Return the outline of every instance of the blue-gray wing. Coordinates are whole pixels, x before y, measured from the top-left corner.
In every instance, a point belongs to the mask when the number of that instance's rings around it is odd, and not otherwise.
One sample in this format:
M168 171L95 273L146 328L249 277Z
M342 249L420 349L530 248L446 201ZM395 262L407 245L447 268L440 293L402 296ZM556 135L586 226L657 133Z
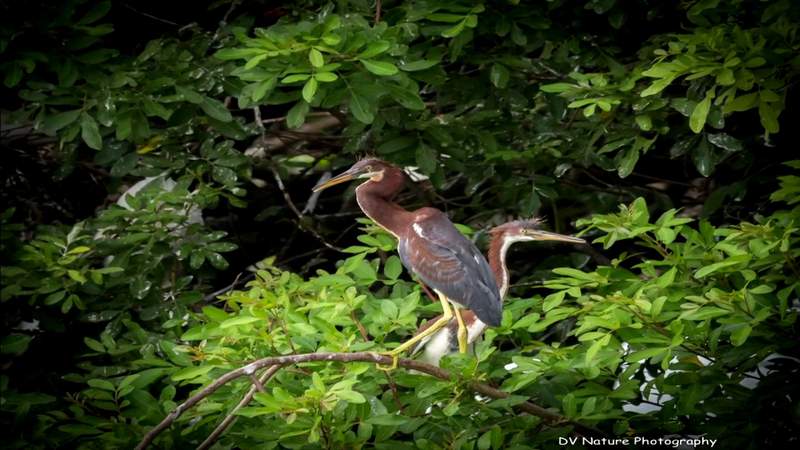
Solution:
M399 241L398 248L401 260L407 269L418 276L425 284L447 296L450 300L474 311L480 320L491 326L499 326L502 318L502 305L497 286L489 264L473 243L459 232L442 212L431 208L425 208L426 213L417 215L418 219L412 226L412 231Z

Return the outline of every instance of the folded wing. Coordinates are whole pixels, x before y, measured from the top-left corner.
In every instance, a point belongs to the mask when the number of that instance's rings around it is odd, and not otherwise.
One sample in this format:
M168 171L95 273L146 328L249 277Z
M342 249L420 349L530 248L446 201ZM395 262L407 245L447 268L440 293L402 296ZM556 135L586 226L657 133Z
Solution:
M474 244L459 232L441 211L430 209L419 215L412 225L413 231L400 240L398 247L400 257L405 267L419 277L425 284L447 296L450 300L474 311L479 319L490 326L499 326L502 318L502 304L493 274L487 261Z

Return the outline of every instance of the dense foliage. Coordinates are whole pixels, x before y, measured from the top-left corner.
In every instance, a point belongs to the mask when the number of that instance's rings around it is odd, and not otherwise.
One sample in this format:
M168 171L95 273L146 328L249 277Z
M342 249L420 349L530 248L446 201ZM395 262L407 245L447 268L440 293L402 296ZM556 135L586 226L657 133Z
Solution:
M800 291L800 164L789 148L797 139L797 84L800 71L800 6L789 0L695 0L680 2L595 0L513 1L258 2L220 1L199 5L73 0L3 3L0 36L3 75L2 174L2 363L0 410L6 448L130 448L178 404L224 373L261 357L299 353L381 350L404 339L439 310L402 269L391 237L360 216L350 190L310 195L315 182L366 152L413 169L419 182L397 200L407 208L427 204L441 208L483 245L485 230L510 218L541 214L559 232L581 232L595 248L522 246L510 254L513 278L502 326L488 330L472 355L453 355L442 362L454 376L448 381L399 370L388 375L368 363L310 363L280 370L246 408L215 448L552 448L579 423L602 436L705 435L724 448L759 448L800 442L798 310ZM155 442L163 448L197 447L250 389L250 379L228 384L183 416ZM469 390L471 379L495 385L512 396L492 401ZM554 424L514 407L529 400L564 417Z

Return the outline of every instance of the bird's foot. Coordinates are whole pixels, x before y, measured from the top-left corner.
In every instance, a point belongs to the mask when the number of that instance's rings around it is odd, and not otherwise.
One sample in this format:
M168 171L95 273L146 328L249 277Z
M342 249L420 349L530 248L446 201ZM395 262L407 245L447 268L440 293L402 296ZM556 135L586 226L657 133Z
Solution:
M376 367L380 370L386 371L390 371L394 370L398 367L399 359L399 352L391 351L387 352L380 352L379 355L392 357L392 364L387 366L383 365L379 363L376 363Z

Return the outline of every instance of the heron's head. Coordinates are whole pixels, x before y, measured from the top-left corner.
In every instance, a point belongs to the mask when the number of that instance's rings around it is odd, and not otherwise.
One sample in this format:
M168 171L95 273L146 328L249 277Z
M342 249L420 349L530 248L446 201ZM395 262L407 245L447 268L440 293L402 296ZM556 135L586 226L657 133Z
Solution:
M360 160L344 172L326 181L317 184L313 189L314 193L338 184L357 179L367 179L371 181L377 182L381 181L386 173L390 171L398 171L398 169L386 162L375 158L366 158Z
M542 224L542 220L537 218L531 219L511 221L493 228L489 231L493 235L498 236L508 240L517 241L557 241L580 244L586 244L585 240L580 238L547 231L541 229Z

